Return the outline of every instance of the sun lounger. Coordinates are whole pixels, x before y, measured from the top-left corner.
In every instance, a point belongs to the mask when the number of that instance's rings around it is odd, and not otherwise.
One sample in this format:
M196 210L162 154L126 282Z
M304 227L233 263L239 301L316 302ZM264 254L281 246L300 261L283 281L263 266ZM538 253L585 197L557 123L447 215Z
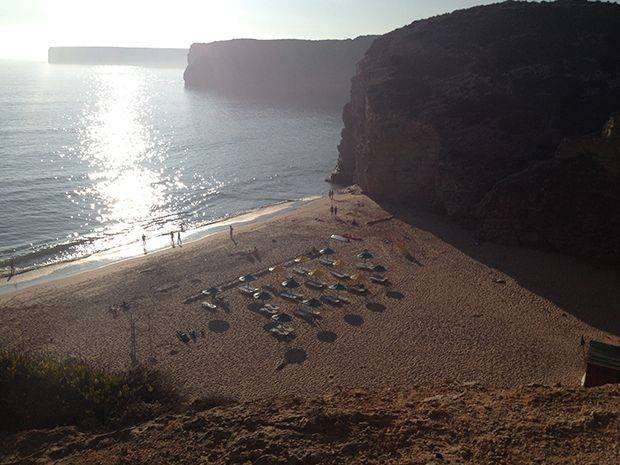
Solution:
M178 338L184 343L189 343L190 339L189 335L187 333L178 331L176 333Z
M258 289L248 285L243 285L238 287L238 290L244 294L249 296L253 296L254 294L255 293L259 291Z
M294 339L295 333L293 327L289 325L285 324L279 324L269 329L269 331L272 335L278 339L283 340L289 340Z
M320 263L324 265L329 267L334 266L334 261L330 260L326 258L322 258L318 260L319 262Z
M333 270L329 272L335 277L339 279L350 279L350 276Z
M314 289L323 289L325 286L325 284L317 281L312 280L308 280L304 282L306 286Z
M301 267L296 267L292 269L293 272L299 275L305 276L308 274L309 270L305 268Z
M271 318L272 318L273 315L277 314L277 309L271 308L272 307L263 306L257 310L258 313L266 317Z
M244 282L249 282L253 281L257 279L256 276L252 275L253 274L249 274L247 275L246 275L239 277L239 281Z
M383 265L378 264L373 266L372 267L372 271L376 272L377 273L383 273L387 271L387 267L386 269Z
M309 299L303 300L303 304L310 307L320 307L321 305L321 301L315 298L311 298Z
M320 297L320 300L325 303L331 305L337 305L335 306L341 305L341 300L337 297L329 295L324 295Z
M365 263L360 263L356 265L356 269L368 271L373 271L373 266Z
M348 287L348 290L351 292L358 294L364 294L367 292L367 288L362 284L355 284L353 285Z
M372 275L370 278L370 280L376 283L381 284L388 284L389 282L388 278L384 276L376 275Z
M316 310L310 307L304 306L300 306L294 310L294 314L309 323L313 324L316 319L320 317L320 313Z
M285 313L276 313L271 316L272 320L277 323L286 323L291 321L292 317L289 315Z
M332 239L341 242L349 242L349 239L341 235L332 234L330 237Z
M214 303L207 301L203 301L202 303L201 301L201 306L206 309L214 311L217 310L217 305Z
M302 295L297 293L286 291L280 293L280 297L281 297L287 300L293 301L297 301L303 299Z

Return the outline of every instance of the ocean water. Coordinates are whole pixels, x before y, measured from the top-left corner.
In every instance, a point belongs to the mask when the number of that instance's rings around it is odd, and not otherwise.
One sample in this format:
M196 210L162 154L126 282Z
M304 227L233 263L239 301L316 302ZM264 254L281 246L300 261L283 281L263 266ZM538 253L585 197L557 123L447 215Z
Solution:
M340 108L289 102L247 102L184 89L181 70L116 66L49 65L45 63L0 61L0 273L13 262L18 271L71 260L140 242L143 233L151 240L183 227L187 232L222 218L268 205L323 194L328 187L324 180L335 164L341 125Z

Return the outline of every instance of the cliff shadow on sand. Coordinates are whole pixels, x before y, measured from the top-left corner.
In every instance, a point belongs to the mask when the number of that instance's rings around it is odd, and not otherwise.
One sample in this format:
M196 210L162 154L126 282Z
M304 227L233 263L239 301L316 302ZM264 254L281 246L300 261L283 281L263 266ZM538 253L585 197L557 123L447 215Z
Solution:
M620 299L620 271L610 266L554 252L498 244L477 239L475 231L466 229L438 214L422 209L401 208L390 203L381 203L382 207L396 218L415 228L426 231L438 237L474 260L507 275L529 291L551 302L580 320L593 327L620 337L620 310L618 306ZM502 285L500 278L497 285Z

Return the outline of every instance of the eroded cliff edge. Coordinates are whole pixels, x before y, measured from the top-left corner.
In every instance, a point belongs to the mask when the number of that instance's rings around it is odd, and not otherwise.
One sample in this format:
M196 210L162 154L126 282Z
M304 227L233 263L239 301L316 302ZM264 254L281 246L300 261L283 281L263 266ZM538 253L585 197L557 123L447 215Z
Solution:
M378 38L359 64L352 85L350 102L345 106L338 164L331 180L339 184L357 184L374 198L403 206L430 206L478 227L482 237L510 243L551 248L620 264L620 208L617 128L599 136L604 124L619 125L611 116L620 108L620 5L581 1L561 1L553 3L508 2L473 8L416 22Z
M212 90L235 96L258 98L318 98L324 100L334 100L338 105L346 102L349 94L351 77L355 74L356 64L364 55L376 36L364 36L353 39L343 40L265 40L243 39L193 44L190 49L187 68L184 74L185 85L189 88Z

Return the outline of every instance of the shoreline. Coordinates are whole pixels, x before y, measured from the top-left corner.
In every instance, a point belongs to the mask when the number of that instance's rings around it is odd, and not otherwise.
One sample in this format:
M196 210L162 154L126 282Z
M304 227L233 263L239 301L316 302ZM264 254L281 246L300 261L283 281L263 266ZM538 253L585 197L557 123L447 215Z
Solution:
M613 311L620 296L620 271L602 270L580 260L557 254L476 241L473 234L439 216L422 211L395 217L364 194L337 194L338 217L331 213L328 197L276 207L227 220L238 224L231 242L225 221L215 233L175 249L165 250L24 289L0 296L0 343L5 349L48 356L60 360L83 360L97 368L112 371L130 369L138 364L160 370L184 397L190 400L206 396L224 396L245 401L281 394L318 395L349 388L378 389L435 383L443 381L478 382L487 386L510 387L533 383L578 386L584 370L584 353L580 338L620 344L620 326ZM287 320L293 332L292 340L271 332L273 317L266 315L257 299L240 288L240 278L253 274L251 288L267 290L267 298ZM222 285L222 305L203 304L203 290ZM373 282L367 264L382 265L388 282ZM301 302L320 301L312 320ZM294 294L282 292L290 275L297 279ZM331 249L322 260L307 251ZM361 276L367 290L361 293L353 285ZM360 255L365 249L373 254L369 262L362 262ZM355 239L345 242L338 237L347 234ZM337 295L334 285L343 284Z
M172 248L168 239L168 233L150 238L150 245L155 241L156 246L145 253L140 241L101 251L86 256L31 268L17 273L7 280L7 276L2 276L0 284L0 295L6 295L42 284L66 279L84 273L159 254ZM263 222L292 211L307 203L320 199L322 195L296 200L287 200L243 212L207 223L195 229L185 231L183 239L183 247L205 239L212 235L222 231L229 225L245 225Z

